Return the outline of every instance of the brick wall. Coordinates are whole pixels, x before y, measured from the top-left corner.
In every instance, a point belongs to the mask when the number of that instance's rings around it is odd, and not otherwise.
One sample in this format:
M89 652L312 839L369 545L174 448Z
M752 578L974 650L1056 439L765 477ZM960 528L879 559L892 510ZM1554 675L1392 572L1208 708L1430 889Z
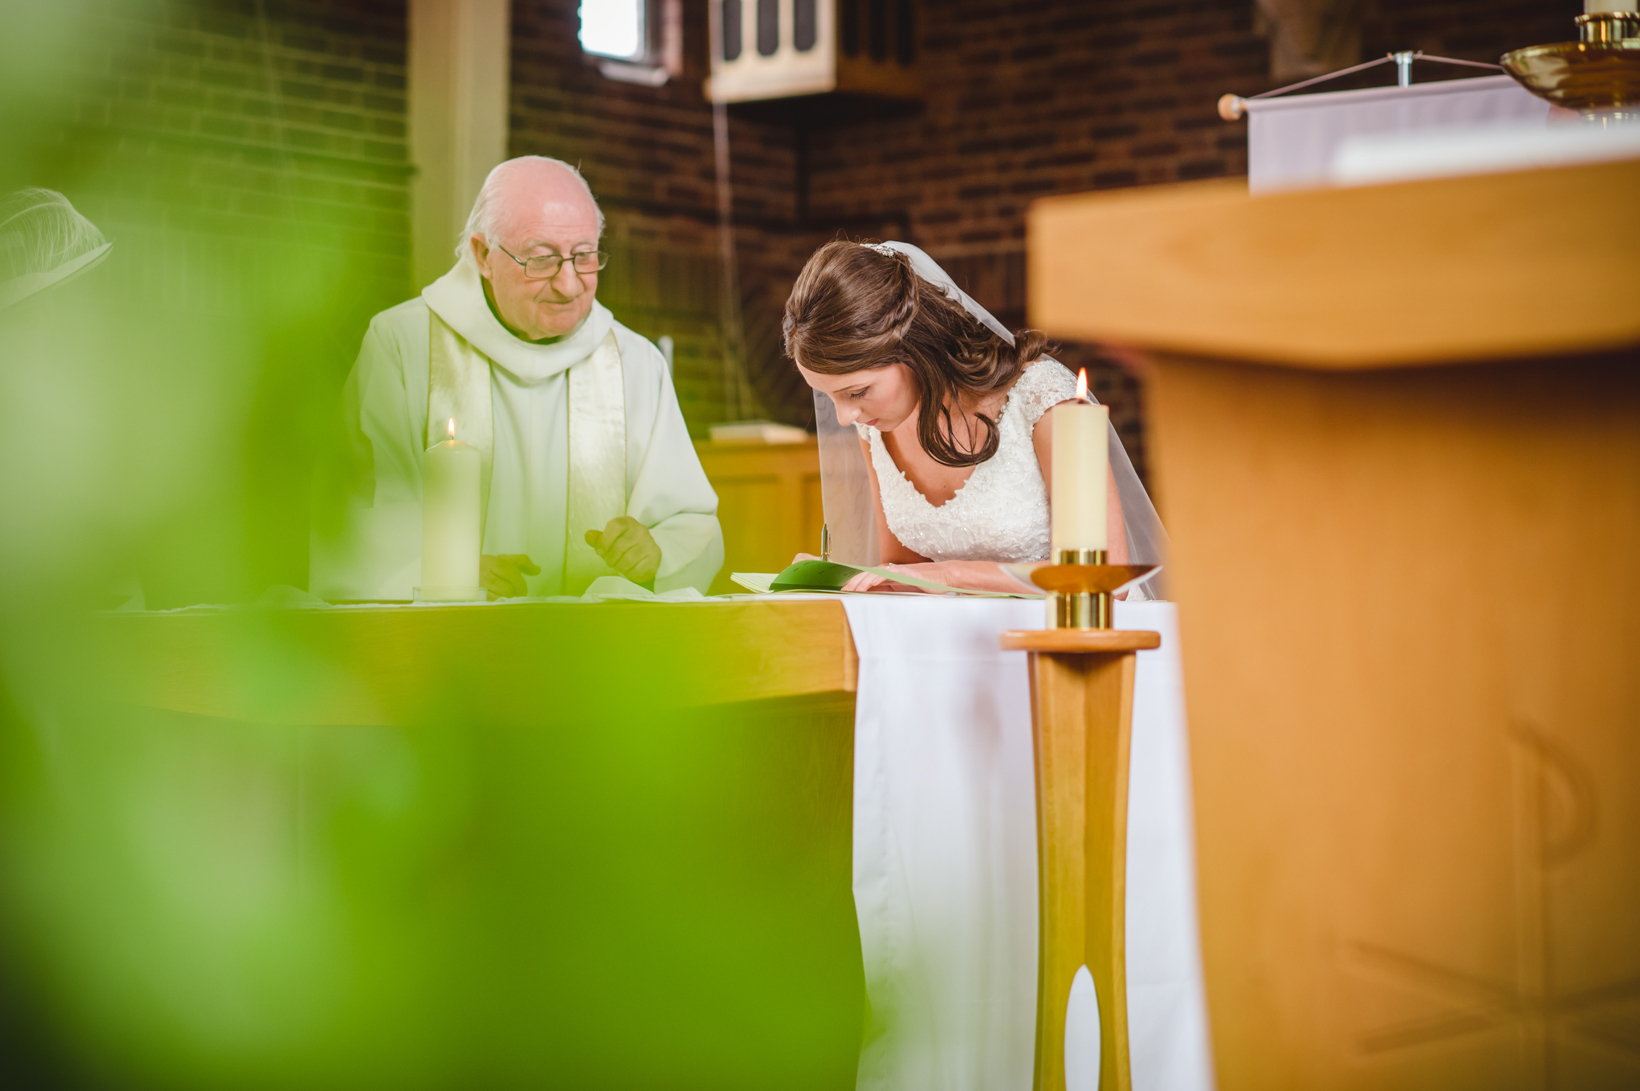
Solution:
M1363 26L1363 55L1368 58L1395 50L1414 49L1441 56L1495 63L1504 52L1527 45L1576 39L1574 17L1584 12L1580 0L1499 0L1495 3L1477 4L1459 0L1376 0L1375 9ZM1418 80L1442 78L1443 66L1417 65ZM1445 68L1446 79L1461 77L1462 69Z
M1007 323L1024 322L1023 214L1031 199L1047 194L1244 173L1245 126L1220 122L1213 109L1218 94L1266 89L1267 44L1255 25L1252 0L1033 0L924 0L921 103L911 107L817 101L735 107L730 124L748 389L724 368L711 112L700 91L706 71L706 0L685 0L684 76L657 90L603 78L576 43L578 0L514 0L510 151L553 155L581 164L608 212L614 261L603 277L600 296L641 333L675 337L679 395L696 435L714 420L760 413L806 421L810 397L778 350L781 309L793 277L812 248L832 237L902 237L926 247ZM0 166L7 183L62 187L140 263L137 289L209 310L222 266L313 269L328 295L324 320L307 340L322 382L339 384L369 314L408 296L408 177L405 137L405 3L374 0L71 0L74 64L41 79L40 101L0 121L9 148L28 148ZM1514 45L1569 36L1575 1L1504 0L1482 8L1456 0L1378 0L1362 34L1367 53L1410 47L1483 61ZM1088 366L1142 466L1138 385L1091 345L1064 345L1066 362Z
M35 156L50 184L57 181L106 230L130 238L158 231L215 239L254 262L258 249L301 247L355 259L352 288L361 305L404 297L408 290L408 167L406 151L404 4L348 0L269 0L260 4L221 0L98 1L81 3L73 37L75 61L53 106L48 145Z
M1112 0L1096 4L1062 1L1012 5L967 1L928 5L922 67L927 105L917 114L814 130L811 139L810 209L816 218L899 213L913 238L1006 323L1025 323L1024 214L1032 199L1051 194L1245 174L1245 135L1217 118L1215 103L1222 92L1263 90L1267 45L1253 32L1252 5L1238 0L1167 4L1146 0ZM1064 345L1059 355L1069 364L1086 367L1139 467L1144 463L1138 384L1103 357L1094 346Z
M692 432L702 437L709 422L758 414L734 375L725 375L721 329L721 276L711 110L700 90L706 74L706 5L702 2L685 3L684 75L658 89L606 80L578 47L578 0L516 0L513 7L511 153L547 155L580 165L609 220L605 244L614 257L600 279L599 297L623 321L648 337L672 336L676 342L674 379ZM739 222L744 282L755 285L769 240L790 231L795 223L796 136L789 125L736 118L732 121L736 218ZM765 316L755 301L745 317L755 327ZM767 357L757 360L759 372L770 369Z
M171 512L152 552L166 559L142 575L152 604L235 600L275 583L306 584L307 498L313 458L370 315L410 295L405 93L406 5L372 0L59 0L10 25L39 44L40 66L23 81L1 72L0 182L60 189L116 243L99 276L140 304L146 326L132 336L173 340L166 382L195 364L213 372L189 388L195 397L221 397L220 416L235 423L232 441L209 453L212 491L201 488L188 509Z
M1245 174L1245 124L1219 120L1215 100L1227 90L1247 95L1268 89L1268 43L1255 25L1253 0L1032 0L924 0L921 60L925 97L916 107L807 102L737 106L731 112L737 234L749 370L765 412L800 423L808 418L809 396L779 352L780 307L803 260L818 243L835 236L904 238L928 249L979 299L1012 325L1024 322L1023 217L1029 202L1042 195ZM693 429L732 414L719 364L716 246L710 112L699 91L705 65L705 0L686 0L685 77L657 91L604 80L576 48L576 0L517 0L514 9L512 152L554 155L581 163L610 216L618 260L633 269L623 282L613 268L604 296L622 317L647 334L680 333L679 388ZM1366 54L1411 47L1466 59L1493 60L1507 48L1570 36L1576 0L1510 0L1485 7L1453 0L1379 0L1362 29ZM1060 354L1069 364L1087 365L1141 468L1143 452L1138 385L1093 345L1065 345ZM1389 82L1389 69L1357 82Z

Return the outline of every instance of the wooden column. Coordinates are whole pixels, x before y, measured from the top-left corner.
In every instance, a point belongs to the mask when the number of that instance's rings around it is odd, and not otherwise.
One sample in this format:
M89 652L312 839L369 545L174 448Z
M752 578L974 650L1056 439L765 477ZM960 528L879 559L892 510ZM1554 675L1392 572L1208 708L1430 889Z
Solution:
M1029 652L1038 809L1040 945L1035 1089L1045 1091L1130 1089L1125 978L1125 854L1130 735L1136 650L1159 647L1159 633L1105 630L1006 631L1000 640L1005 649ZM1085 965L1097 996L1099 1045L1097 1083L1090 1063L1073 1085L1067 1082L1066 1021L1075 977ZM1073 1042L1072 1054L1092 1061L1089 1041Z
M408 102L410 154L416 169L411 185L412 289L418 291L451 268L456 242L487 173L507 156L510 29L508 0L412 0L409 6Z

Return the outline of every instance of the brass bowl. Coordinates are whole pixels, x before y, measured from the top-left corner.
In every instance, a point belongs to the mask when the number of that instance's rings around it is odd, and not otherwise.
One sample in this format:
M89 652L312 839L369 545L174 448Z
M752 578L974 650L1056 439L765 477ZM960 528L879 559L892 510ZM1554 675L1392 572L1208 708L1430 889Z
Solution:
M1159 565L1057 565L1049 563L1030 564L1004 564L1000 566L1017 581L1025 586L1059 594L1118 593L1159 568Z
M1611 42L1566 42L1527 47L1505 54L1500 60L1504 69L1531 92L1556 105L1582 112L1598 111L1640 106L1640 38Z

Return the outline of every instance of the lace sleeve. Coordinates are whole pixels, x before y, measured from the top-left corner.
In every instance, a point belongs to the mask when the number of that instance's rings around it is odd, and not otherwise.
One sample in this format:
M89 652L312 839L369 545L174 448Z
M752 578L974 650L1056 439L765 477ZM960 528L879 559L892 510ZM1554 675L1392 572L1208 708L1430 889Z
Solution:
M1076 381L1067 368L1056 360L1045 357L1027 367L1016 384L1011 396L1019 403L1029 424L1033 426L1048 409L1075 396Z

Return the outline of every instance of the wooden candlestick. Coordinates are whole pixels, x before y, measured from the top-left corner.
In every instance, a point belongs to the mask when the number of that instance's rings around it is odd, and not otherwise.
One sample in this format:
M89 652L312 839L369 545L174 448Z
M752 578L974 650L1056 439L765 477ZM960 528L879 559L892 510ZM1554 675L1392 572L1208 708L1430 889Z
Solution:
M1160 647L1160 634L1147 631L1047 629L1003 632L1001 647L1029 652L1037 792L1040 929L1035 1091L1066 1091L1066 1016L1074 978L1083 966L1090 972L1098 1003L1099 1037L1097 1087L1105 1091L1130 1089L1125 978L1125 878L1129 751L1136 651Z

